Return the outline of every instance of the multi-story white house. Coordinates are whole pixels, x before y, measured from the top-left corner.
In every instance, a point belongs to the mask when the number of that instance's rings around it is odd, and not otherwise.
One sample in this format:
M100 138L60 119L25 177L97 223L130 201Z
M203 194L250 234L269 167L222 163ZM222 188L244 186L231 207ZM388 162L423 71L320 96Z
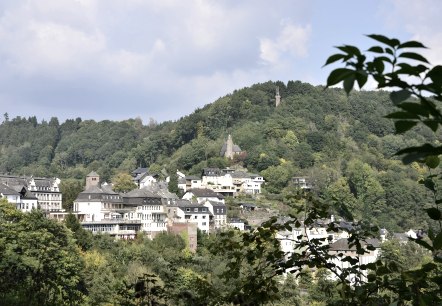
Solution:
M210 189L204 188L194 188L196 189L191 189L186 192L182 198L186 200L188 200L192 202L196 201L198 203L204 203L205 201L209 201L220 202L224 203L224 196Z
M182 190L183 192L187 192L190 189L198 188L202 188L202 179L196 176L179 176L178 181L178 188Z
M167 214L161 196L145 187L143 188L133 190L123 195L123 200L125 207L132 208L132 210L124 215L129 220L139 220L141 223L141 231L145 232L150 239L160 232L167 231Z
M239 193L252 194L252 195L261 193L261 186L265 181L263 177L257 174L248 173L244 171L239 171L232 169L204 168L202 172L201 178L194 176L179 176L179 180L178 187L185 192L191 189L210 189L225 196L234 196Z
M119 194L113 191L110 185L103 184L98 188L99 176L95 173L90 173L86 180L87 189L79 194L77 198L74 202L74 211L78 217L83 227L94 232L106 232L118 238L133 239L138 231L144 232L149 238L153 238L157 233L167 230L167 215L165 211L165 205L171 205L177 198L177 196L163 188L160 184L154 183L148 187L144 187L140 189L136 189L124 194Z
M174 204L167 208L168 210L168 215L171 223L195 223L199 229L205 233L210 233L210 224L212 216L211 211L210 213L209 208L199 203L192 203L187 200L177 200Z
M60 179L56 178L43 178L25 177L5 175L0 175L0 183L20 194L16 199L11 199L16 196L10 196L8 201L17 205L17 208L23 211L29 211L33 208L41 208L50 218L52 215L63 211L62 206L62 195L59 189Z
M222 202L216 201L206 201L202 204L206 207L207 207L212 215L210 224L214 229L218 229L223 228L227 226L227 209L226 205Z

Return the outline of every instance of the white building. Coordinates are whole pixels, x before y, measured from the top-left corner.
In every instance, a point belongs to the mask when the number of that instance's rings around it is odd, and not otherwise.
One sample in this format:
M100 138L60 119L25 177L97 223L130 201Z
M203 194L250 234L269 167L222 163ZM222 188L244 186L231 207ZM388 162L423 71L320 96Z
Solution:
M153 238L159 232L167 231L167 214L161 197L156 193L146 187L133 190L123 195L123 202L125 207L132 210L126 213L125 216L128 220L139 220L141 223L141 231L145 232L149 238Z
M211 214L212 214L211 219L212 217L211 222L210 222L214 229L216 229L223 228L227 226L227 209L226 205L222 202L214 201L205 201L203 205L208 208Z
M224 200L224 196L210 189L204 188L194 188L196 189L191 189L186 192L183 197L183 199L188 200L192 202L195 201L199 203L203 203L206 201L220 202L225 203Z
M365 241L361 241L361 245L365 250L368 245L374 246L375 250L369 250L368 253L361 254L357 254L356 246L349 246L348 240L343 238L338 240L330 245L329 254L332 255L336 255L331 262L337 266L341 271L344 269L350 268L352 265L347 261L342 260L348 256L353 258L358 259L357 265L363 265L374 262L376 261L379 255L380 249L380 241L376 239L368 239ZM367 274L367 270L361 270L361 275L350 274L347 279L353 283L357 282L359 277L359 281L366 281ZM331 278L336 279L337 277L332 274Z
M240 231L244 231L246 226L244 220L236 218L232 218L228 221L228 225L229 227L239 229Z
M198 229L205 233L210 233L210 223L213 216L209 210L209 208L201 204L197 203L192 203L187 200L180 200L166 209L168 209L168 215L172 223L193 223L197 224Z
M133 180L136 185L140 188L148 187L157 182L158 175L149 173L148 169L139 167L135 170L132 173Z
M0 175L0 184L3 184L18 193L19 193L18 197L11 194L8 201L17 205L17 208L23 211L29 211L33 208L41 208L50 218L52 214L54 214L65 211L62 208L62 195L59 189L60 179L56 178L43 178L25 177L4 175Z

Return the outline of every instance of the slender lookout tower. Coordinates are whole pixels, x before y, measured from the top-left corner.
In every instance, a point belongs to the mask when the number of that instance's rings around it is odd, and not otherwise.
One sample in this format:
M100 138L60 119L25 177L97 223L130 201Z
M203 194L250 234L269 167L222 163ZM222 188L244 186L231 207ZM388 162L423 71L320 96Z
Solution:
M276 87L275 103L275 106L278 107L280 105L281 101L281 97L279 93L279 87L280 86Z

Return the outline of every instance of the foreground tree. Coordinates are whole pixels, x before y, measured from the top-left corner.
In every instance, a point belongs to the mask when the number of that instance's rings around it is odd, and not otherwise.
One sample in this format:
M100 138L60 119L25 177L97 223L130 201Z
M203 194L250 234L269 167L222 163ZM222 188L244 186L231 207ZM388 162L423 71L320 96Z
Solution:
M4 200L0 200L0 255L0 295L1 303L5 305L67 305L78 304L84 298L81 290L82 284L80 277L83 264L71 234L64 225L48 219L39 211L35 210L24 214L18 211Z

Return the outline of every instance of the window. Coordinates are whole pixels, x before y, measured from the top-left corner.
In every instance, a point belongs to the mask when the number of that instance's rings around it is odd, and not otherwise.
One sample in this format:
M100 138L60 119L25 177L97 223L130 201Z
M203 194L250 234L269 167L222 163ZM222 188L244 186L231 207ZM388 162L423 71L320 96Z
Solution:
M198 216L196 215L195 214L194 219L197 219Z
M194 208L194 212L198 212L198 208Z
M190 208L186 208L186 212L190 212Z
M203 214L202 219L206 219L206 216L204 215Z
M206 224L206 222L202 222L202 225L205 226Z

